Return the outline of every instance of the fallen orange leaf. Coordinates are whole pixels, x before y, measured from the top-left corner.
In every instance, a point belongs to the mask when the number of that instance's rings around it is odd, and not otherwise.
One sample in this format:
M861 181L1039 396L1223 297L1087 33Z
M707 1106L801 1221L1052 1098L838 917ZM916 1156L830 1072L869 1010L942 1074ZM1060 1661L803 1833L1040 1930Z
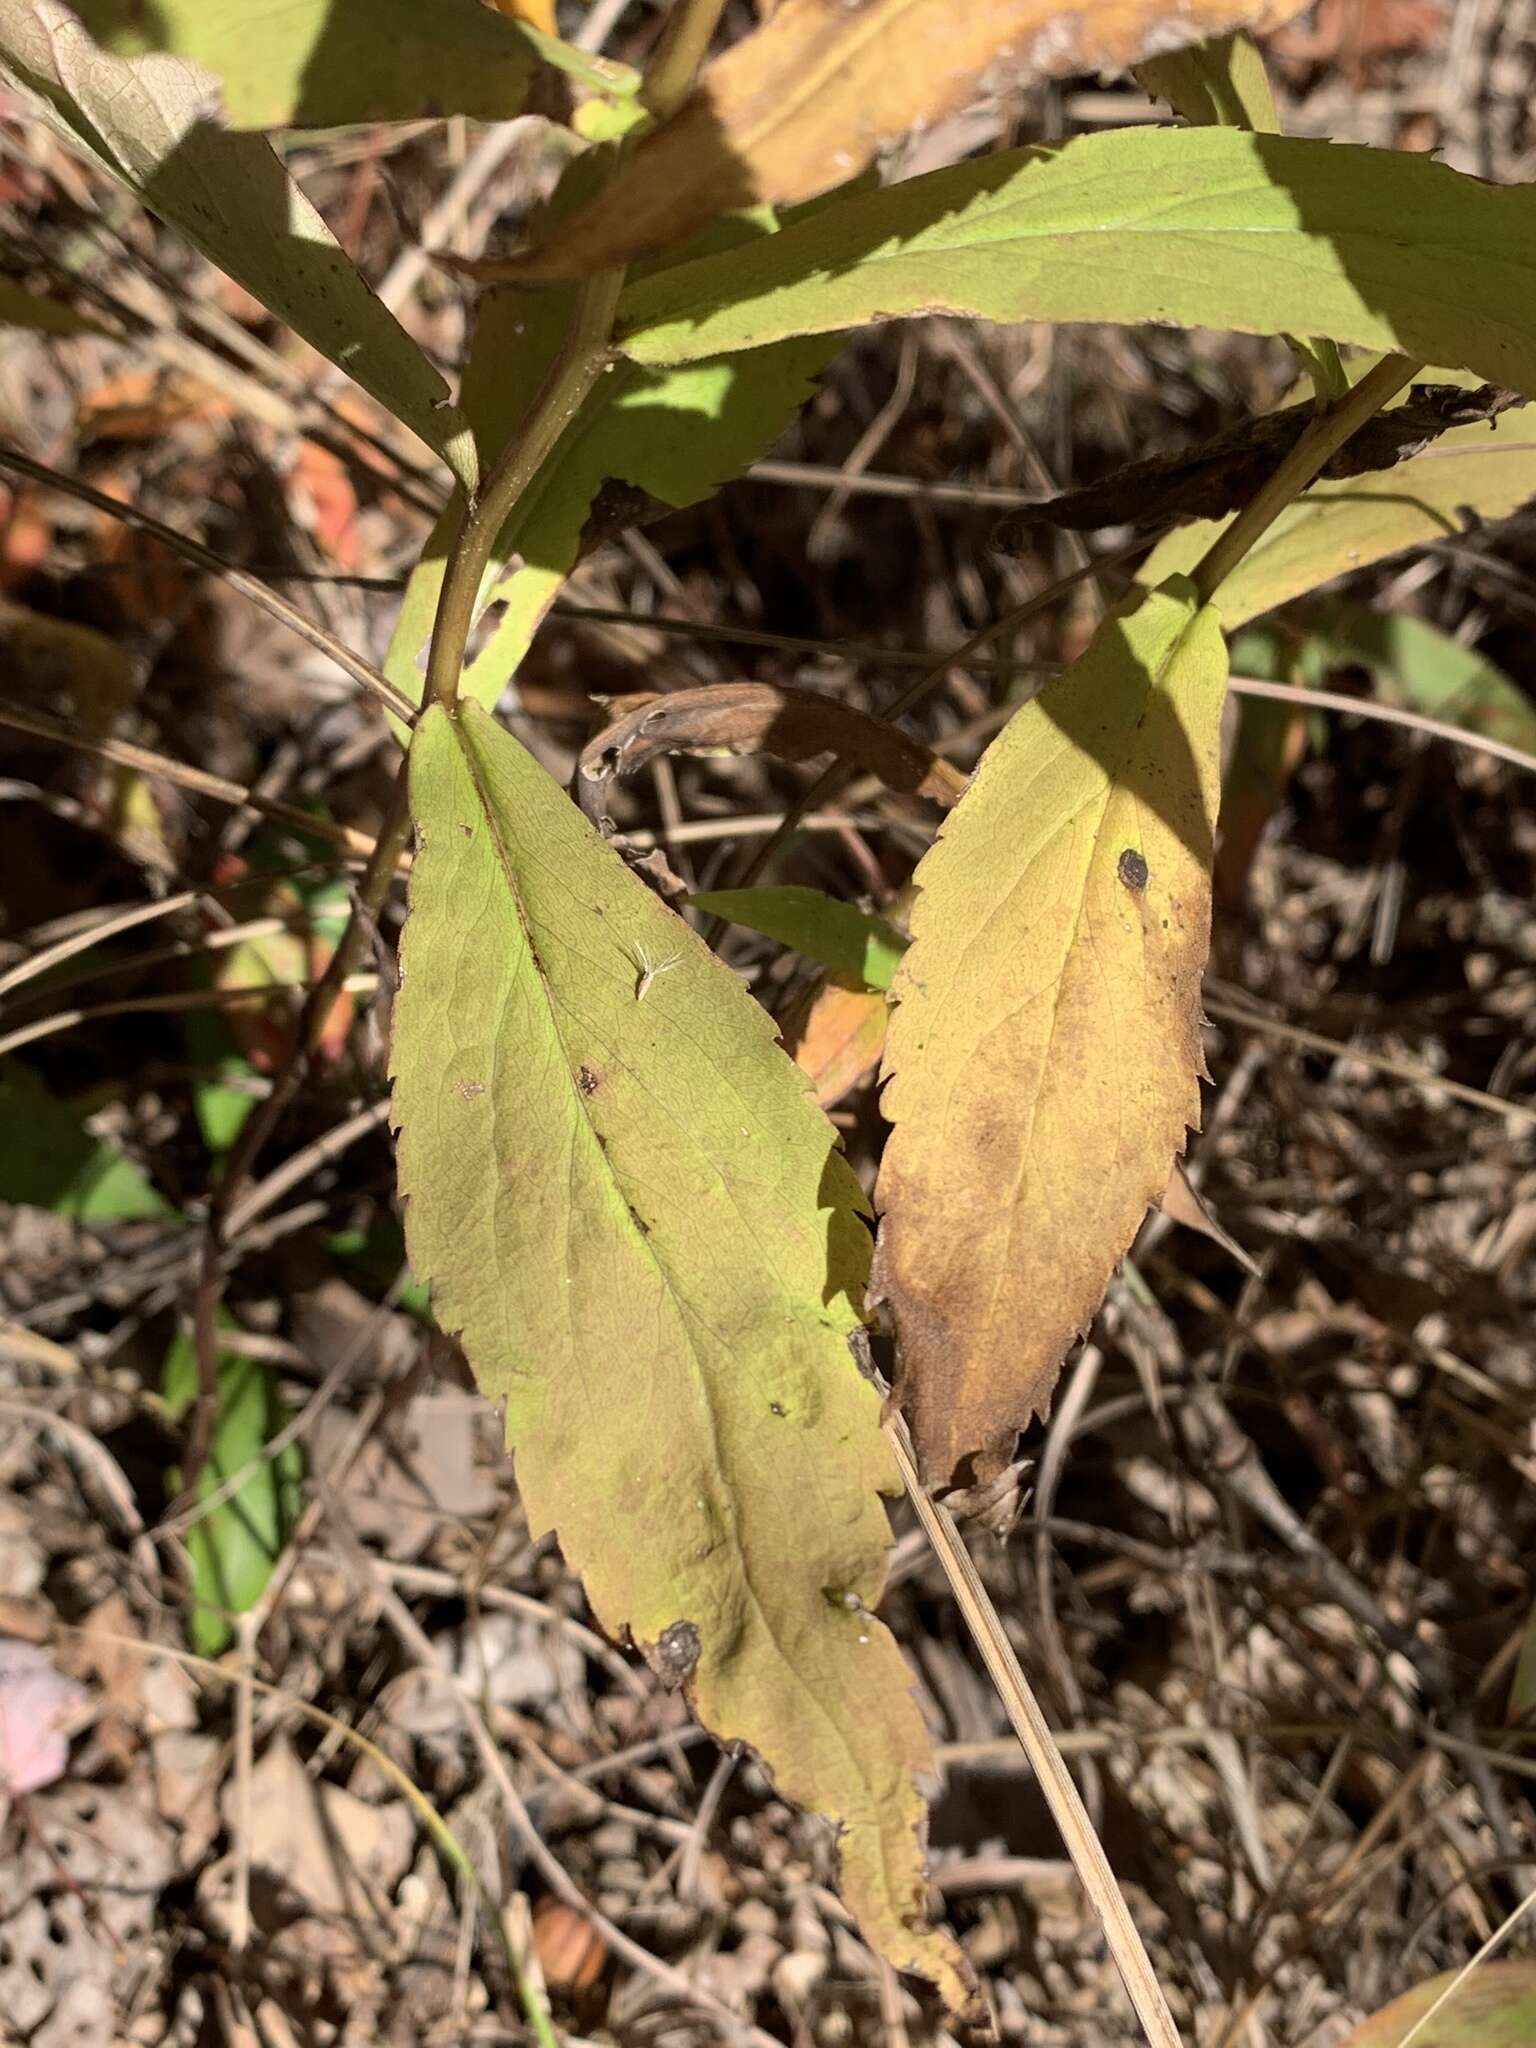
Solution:
M557 35L558 31L553 0L488 0L492 10L510 17L551 36Z
M830 1108L878 1066L885 1043L889 1010L884 992L825 982L814 992L809 1002L785 1027L785 1047L812 1081L816 1102L823 1108Z
M300 441L287 476L296 517L341 569L354 572L359 566L361 551L356 495L345 464L330 450L310 440Z

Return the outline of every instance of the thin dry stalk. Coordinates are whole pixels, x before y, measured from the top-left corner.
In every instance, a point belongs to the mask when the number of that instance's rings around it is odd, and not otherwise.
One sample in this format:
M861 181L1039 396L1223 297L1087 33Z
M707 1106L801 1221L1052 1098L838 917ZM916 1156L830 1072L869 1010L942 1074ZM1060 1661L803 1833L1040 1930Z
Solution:
M1098 1915L1110 1950L1152 2048L1181 2048L1180 2037L1146 1949L1078 1793L999 1618L949 1512L929 1496L920 1479L905 1421L892 1409L884 1424L907 1492L1041 1788L1076 1871Z

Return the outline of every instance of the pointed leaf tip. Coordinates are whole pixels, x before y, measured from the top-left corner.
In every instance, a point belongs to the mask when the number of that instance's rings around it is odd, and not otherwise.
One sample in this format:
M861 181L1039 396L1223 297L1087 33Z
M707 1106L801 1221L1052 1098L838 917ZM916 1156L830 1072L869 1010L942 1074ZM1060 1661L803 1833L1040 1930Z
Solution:
M430 1281L440 1322L461 1336L483 1391L502 1400L531 1530L555 1530L610 1633L630 1636L687 1694L706 1727L759 1753L783 1794L839 1827L844 1894L868 1937L897 1966L927 1975L957 2007L968 1995L963 1957L926 1919L919 1777L932 1767L926 1734L897 1645L871 1612L884 1587L889 1531L879 1495L894 1484L874 1393L849 1356L870 1246L858 1186L765 1013L692 932L630 872L520 744L473 702L452 718L434 706L415 731L409 772L418 837L391 1060L412 1269Z

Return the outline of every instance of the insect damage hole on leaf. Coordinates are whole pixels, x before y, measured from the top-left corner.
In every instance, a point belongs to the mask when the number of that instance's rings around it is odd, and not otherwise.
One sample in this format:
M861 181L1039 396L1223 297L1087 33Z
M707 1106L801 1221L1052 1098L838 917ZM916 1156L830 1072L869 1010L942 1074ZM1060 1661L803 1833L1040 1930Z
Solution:
M668 1690L680 1690L692 1676L698 1664L701 1648L700 1631L694 1623L684 1620L673 1623L663 1631L647 1659Z

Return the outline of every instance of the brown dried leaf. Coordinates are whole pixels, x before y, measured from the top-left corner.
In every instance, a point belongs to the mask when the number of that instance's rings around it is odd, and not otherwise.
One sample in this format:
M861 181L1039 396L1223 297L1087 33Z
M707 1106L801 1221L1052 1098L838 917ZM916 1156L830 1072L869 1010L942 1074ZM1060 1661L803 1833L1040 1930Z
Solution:
M1036 548L1041 524L1080 530L1220 517L1245 505L1317 415L1308 401L1241 423L1194 448L1124 466L1094 484L1046 500L998 526L992 546L1004 554L1031 554ZM1376 415L1332 457L1318 474L1336 480L1386 470L1417 455L1449 429L1487 421L1527 402L1521 394L1487 384L1470 391L1454 385L1418 385L1402 404Z
M1172 1221L1208 1237L1224 1250L1250 1274L1257 1275L1259 1269L1251 1257L1224 1228L1189 1177L1182 1161L1176 1161L1167 1186L1159 1201L1159 1207Z
M285 1735L276 1735L251 1773L251 1816L247 1845L253 1866L288 1887L309 1910L325 1917L357 1915L373 1886L392 1891L409 1860L414 1836L414 1820L403 1802L374 1806L339 1785L313 1780ZM225 1793L226 1820L232 1820L235 1804L232 1785Z
M607 1959L606 1942L589 1920L560 1899L544 1897L532 1916L532 1932L536 1957L547 1983L564 1992L578 1994L591 1988L601 1974Z
M741 682L710 685L666 694L645 694L616 700L622 714L588 744L579 760L575 787L582 810L595 822L602 823L607 784L615 777L633 774L662 754L679 753L744 755L763 752L797 763L828 754L837 754L896 791L950 805L965 791L965 776L894 726L816 692L763 683Z
M498 274L525 283L552 283L603 270L678 241L722 212L766 202L777 205L807 200L857 175L885 144L977 98L1044 78L1123 68L1147 52L1243 26L1273 26L1304 11L1304 0L1186 0L1175 10L1168 0L1085 0L1069 11L1041 0L791 0L784 0L767 23L709 66L699 88L675 115L641 142L626 173L563 225L556 239L508 262Z

